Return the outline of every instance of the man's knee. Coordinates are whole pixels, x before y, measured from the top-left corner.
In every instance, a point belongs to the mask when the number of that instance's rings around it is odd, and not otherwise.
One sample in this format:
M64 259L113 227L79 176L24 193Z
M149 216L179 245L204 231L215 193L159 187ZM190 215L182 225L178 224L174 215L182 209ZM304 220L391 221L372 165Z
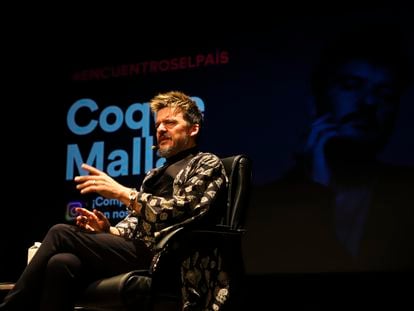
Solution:
M71 253L60 253L53 255L49 260L47 266L48 271L53 273L60 274L62 272L66 273L70 272L71 275L76 274L80 270L81 266L81 262L79 258L75 255Z
M59 232L72 231L71 226L72 228L72 225L60 223L61 224L56 224L52 226L49 230L49 232Z

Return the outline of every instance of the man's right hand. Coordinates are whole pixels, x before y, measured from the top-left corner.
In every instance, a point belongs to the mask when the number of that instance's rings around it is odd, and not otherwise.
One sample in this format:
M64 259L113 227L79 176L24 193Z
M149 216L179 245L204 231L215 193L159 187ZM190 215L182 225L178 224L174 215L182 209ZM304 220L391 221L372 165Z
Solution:
M327 141L333 138L338 136L338 125L332 120L332 116L330 114L326 114L316 119L311 125L311 128L305 148L305 153L310 154L317 157L324 152L325 144L326 146Z
M88 231L95 232L109 232L111 226L109 221L102 212L95 209L92 211L86 210L88 209L78 207L74 210L79 214L76 218L76 225Z

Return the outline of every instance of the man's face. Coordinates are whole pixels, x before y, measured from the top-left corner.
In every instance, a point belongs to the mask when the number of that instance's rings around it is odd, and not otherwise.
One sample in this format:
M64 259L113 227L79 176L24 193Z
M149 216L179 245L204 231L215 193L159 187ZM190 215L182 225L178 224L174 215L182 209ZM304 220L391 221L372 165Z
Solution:
M158 145L158 152L160 156L168 158L178 153L195 145L194 137L195 137L198 131L198 125L190 125L184 118L182 112L168 107L159 110L156 115L155 128L156 126L156 134Z
M361 60L355 60L342 65L329 86L325 103L329 110L331 121L337 125L338 136L344 138L352 140L359 143L371 145L380 148L385 144L392 129L398 107L399 97L392 72L386 68L374 65Z

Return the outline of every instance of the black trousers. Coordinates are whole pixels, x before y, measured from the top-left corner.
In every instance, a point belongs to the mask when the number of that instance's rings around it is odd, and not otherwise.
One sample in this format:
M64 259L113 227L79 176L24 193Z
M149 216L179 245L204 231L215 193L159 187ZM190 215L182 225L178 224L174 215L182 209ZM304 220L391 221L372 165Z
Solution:
M13 310L35 310L48 311L73 310L76 297L91 281L111 276L134 269L145 269L149 267L152 256L150 249L140 240L132 240L106 233L94 233L86 232L74 225L58 224L50 228L37 252L25 269L16 283L14 288L8 293L0 307L0 311Z

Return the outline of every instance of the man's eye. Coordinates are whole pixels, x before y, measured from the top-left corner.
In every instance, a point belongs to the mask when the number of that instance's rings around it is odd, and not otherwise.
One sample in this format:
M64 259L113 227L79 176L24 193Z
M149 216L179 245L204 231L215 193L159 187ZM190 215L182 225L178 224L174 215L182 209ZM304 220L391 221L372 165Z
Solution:
M174 127L177 123L177 121L171 120L167 120L156 124L155 127L158 128L161 124L166 128L170 128Z
M164 124L164 126L168 127L172 127L177 123L175 121L165 121Z

